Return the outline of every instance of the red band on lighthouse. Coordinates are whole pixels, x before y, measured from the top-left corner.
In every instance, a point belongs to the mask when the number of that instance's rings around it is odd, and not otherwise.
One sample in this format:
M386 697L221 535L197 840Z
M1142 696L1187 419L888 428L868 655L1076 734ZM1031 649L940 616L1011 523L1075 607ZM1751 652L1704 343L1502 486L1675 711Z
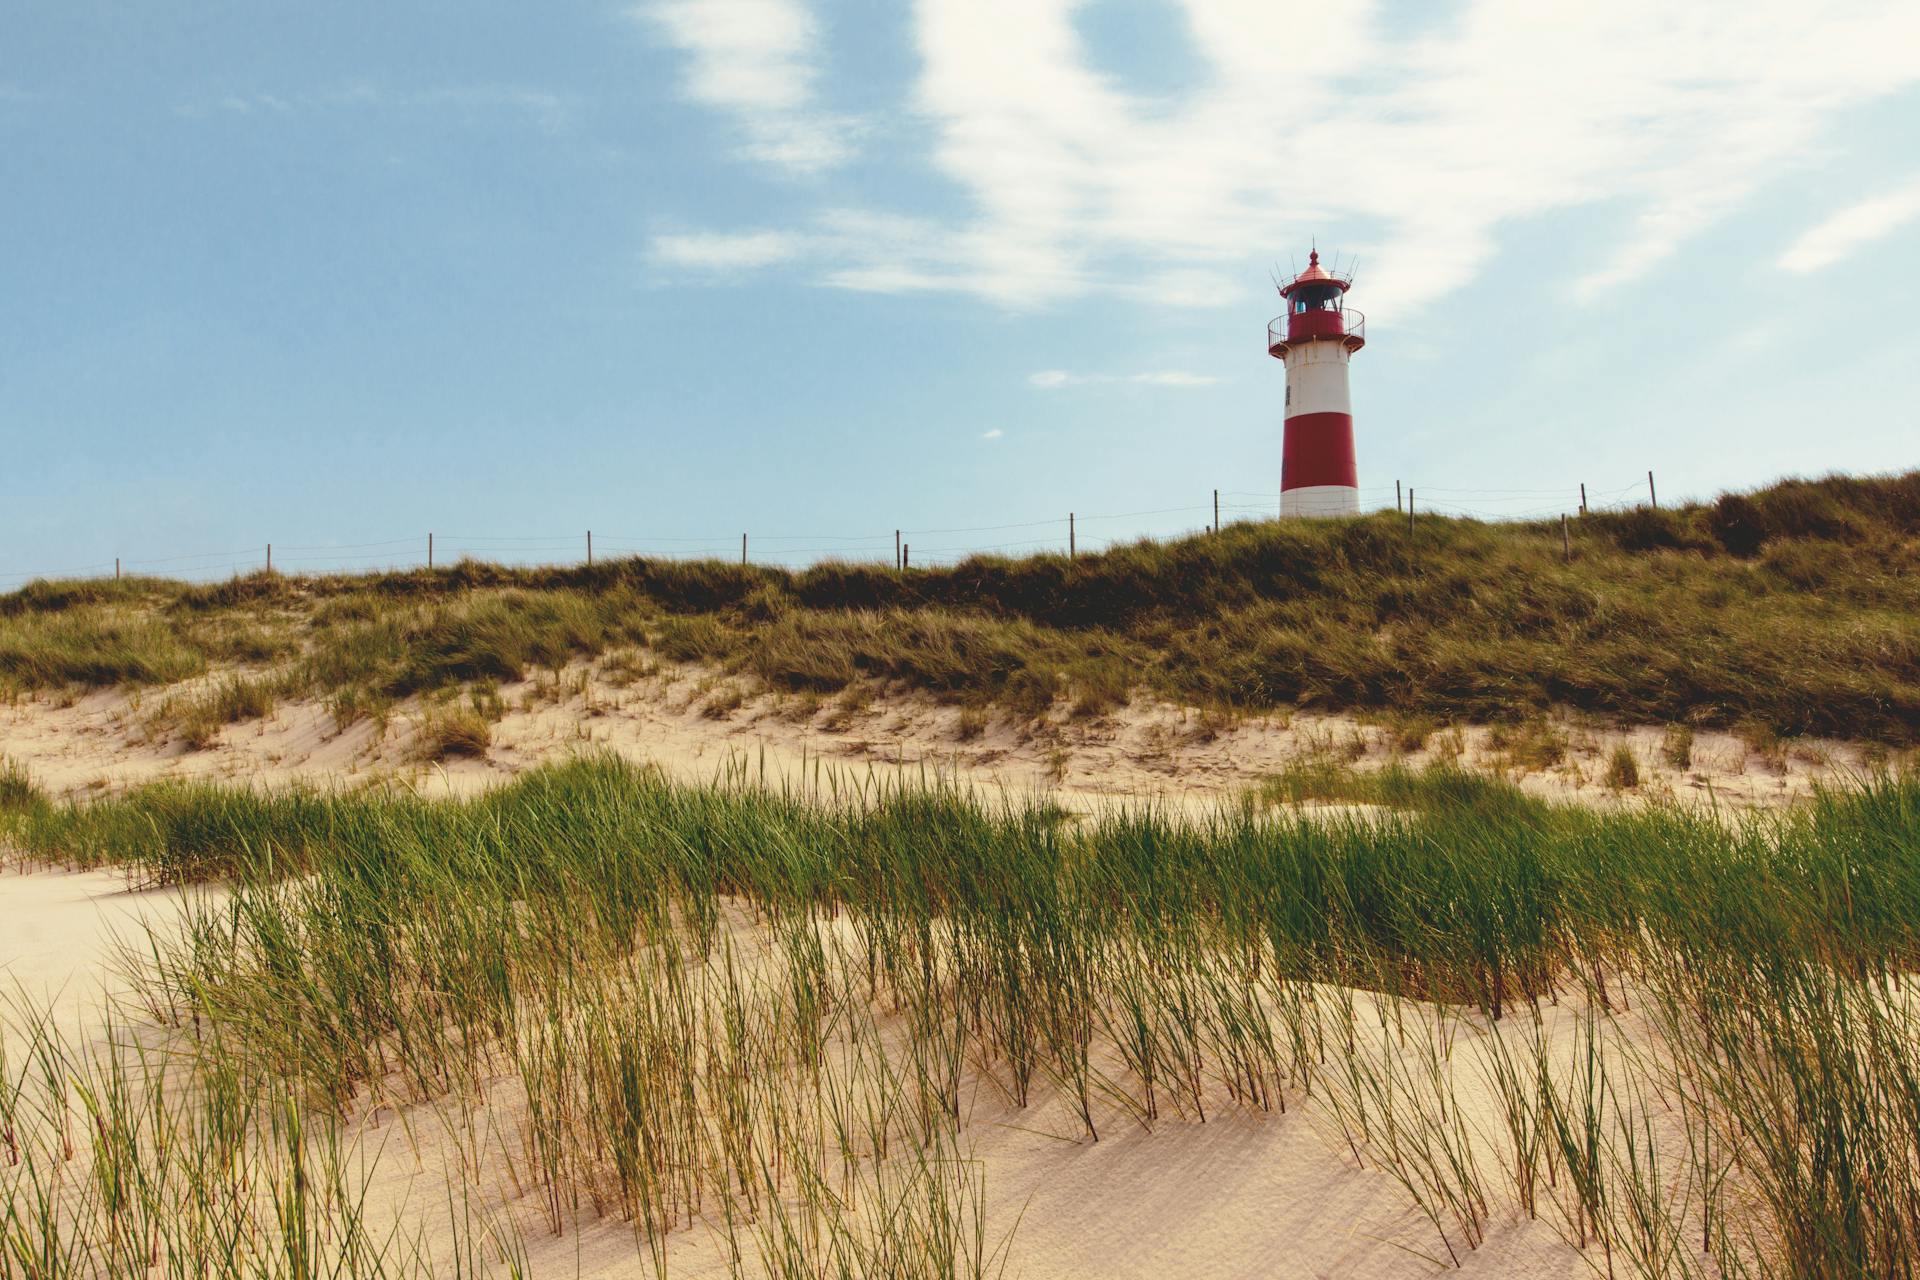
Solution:
M1357 487L1357 472L1351 414L1339 412L1316 412L1290 416L1285 423L1281 491L1318 486Z

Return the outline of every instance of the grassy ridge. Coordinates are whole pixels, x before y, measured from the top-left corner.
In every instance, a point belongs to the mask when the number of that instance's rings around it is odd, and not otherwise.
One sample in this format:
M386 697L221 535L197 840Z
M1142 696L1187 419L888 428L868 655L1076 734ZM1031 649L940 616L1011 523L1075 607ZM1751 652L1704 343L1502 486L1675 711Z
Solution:
M56 805L15 784L4 809L14 843L39 856L125 864L160 880L229 879L232 899L191 913L185 937L157 946L147 999L254 1070L292 1081L326 1113L363 1099L469 1097L503 1074L527 1094L526 1165L554 1231L585 1210L631 1218L655 1244L700 1212L771 1231L795 1194L817 1212L899 1152L951 1152L964 1080L979 1072L1016 1109L1060 1098L1094 1141L1113 1127L1314 1103L1362 1162L1396 1178L1456 1261L1480 1243L1499 1204L1550 1220L1602 1268L1638 1275L1903 1276L1920 1249L1920 1016L1900 991L1920 955L1920 779L1888 776L1737 827L1680 811L1598 812L1543 805L1502 784L1442 770L1383 782L1407 811L1324 823L1235 813L1197 824L1134 810L1079 824L1044 811L983 807L956 792L889 789L825 800L746 789L694 789L607 758L541 769L473 802L161 785L83 806ZM978 1193L928 1177L958 1167L943 1153L916 1166L913 1252L946 1239L942 1267L887 1274L978 1274L986 1249L952 1243ZM1462 1129L1447 1059L1457 1052L1499 1083L1500 1141ZM1540 1039L1550 1003L1585 1008L1570 1062ZM1613 1010L1629 997L1658 1035L1624 1039ZM773 951L764 967L745 957L748 920ZM1685 1133L1659 1139L1645 1117L1658 1105ZM819 1274L795 1256L764 1274Z
M36 583L0 599L0 679L26 686L167 682L227 663L279 664L300 688L376 702L463 682L512 680L535 668L639 645L672 659L718 662L784 689L830 691L874 681L1036 713L1064 695L1098 711L1140 685L1200 705L1382 709L1454 719L1507 719L1559 705L1641 721L1727 726L1751 720L1773 732L1920 742L1920 472L1892 478L1795 481L1686 508L1591 514L1577 522L1572 561L1563 560L1557 523L1501 524L1425 516L1411 534L1390 514L1345 521L1240 523L1215 536L1133 544L1082 557L973 558L949 569L898 571L831 561L800 572L726 564L624 560L577 568L513 569L484 564L360 577L253 577L206 587L151 580Z

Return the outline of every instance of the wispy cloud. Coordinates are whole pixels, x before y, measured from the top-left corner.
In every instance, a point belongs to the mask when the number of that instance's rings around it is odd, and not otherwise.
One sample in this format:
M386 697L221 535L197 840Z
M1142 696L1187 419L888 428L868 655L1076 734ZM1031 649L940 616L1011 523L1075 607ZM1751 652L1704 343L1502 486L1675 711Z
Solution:
M244 116L291 113L293 105L289 99L278 95L259 93L224 93L214 96L193 99L175 104L174 114L189 119L202 119L217 116Z
M1001 439L1004 435L1003 429L996 427L988 430L982 433L981 439L991 441Z
M1920 179L1916 179L1899 188L1840 210L1799 236L1780 257L1777 264L1784 270L1799 273L1812 272L1834 265L1869 244L1888 235L1920 217Z
M1036 371L1028 377L1027 384L1034 389L1049 391L1079 386L1107 384L1126 384L1188 389L1208 387L1222 381L1218 377L1177 370L1152 371L1128 374L1076 373L1059 369Z
M565 126L574 104L568 96L534 88L510 84L485 84L408 88L399 88L370 81L358 80L325 88L284 93L230 92L187 100L174 105L174 113L182 118L198 120L221 117L250 117L269 118L330 111L410 111L501 112L526 118L551 133Z
M925 164L964 193L969 212L958 218L900 217L900 211L846 206L797 226L822 284L881 292L950 291L1019 308L1102 292L1162 305L1205 306L1244 296L1250 265L1319 233L1362 255L1369 312L1390 321L1447 294L1490 266L1506 225L1565 209L1606 204L1626 211L1616 239L1568 251L1568 293L1586 299L1644 274L1808 154L1842 111L1920 81L1920 10L1908 0L1836 0L1815 10L1800 0L1627 0L1573 7L1522 0L1467 0L1442 23L1405 36L1395 15L1368 3L1334 6L1313 24L1309 49L1294 8L1264 0L1178 0L1202 81L1177 101L1134 93L1096 66L1075 25L1080 0L919 0L912 23L921 69L905 108L931 129ZM813 118L814 29L795 0L677 0L694 96L754 121ZM772 18L753 44L737 32L763 4ZM741 86L738 70L765 67L769 86ZM864 217L892 233L865 237L847 229Z
M818 31L811 13L800 0L651 0L629 11L633 17L657 31L666 43L688 55L684 86L689 99L732 115L745 135L743 154L789 171L810 172L836 167L851 157L859 127L855 119L823 110L815 98L814 84L818 74Z
M712 233L666 234L655 237L651 247L651 256L656 265L723 272L762 268L798 257L807 248L808 238L784 232L762 231L745 233Z

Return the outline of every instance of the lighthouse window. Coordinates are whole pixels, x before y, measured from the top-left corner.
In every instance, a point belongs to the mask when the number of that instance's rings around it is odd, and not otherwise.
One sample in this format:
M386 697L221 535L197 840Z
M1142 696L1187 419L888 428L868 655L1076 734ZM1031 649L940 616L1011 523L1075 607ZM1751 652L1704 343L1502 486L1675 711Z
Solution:
M1295 312L1300 313L1316 310L1338 310L1339 291L1332 287L1321 285L1302 288L1294 296Z

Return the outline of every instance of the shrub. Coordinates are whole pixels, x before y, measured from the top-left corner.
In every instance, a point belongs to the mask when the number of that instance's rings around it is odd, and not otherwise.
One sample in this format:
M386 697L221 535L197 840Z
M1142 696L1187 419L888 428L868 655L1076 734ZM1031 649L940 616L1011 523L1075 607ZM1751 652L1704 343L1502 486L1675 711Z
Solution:
M1787 754L1786 747L1779 734L1770 724L1758 719L1749 718L1736 725L1734 732L1746 746L1751 754L1756 756L1768 767L1777 771L1785 770Z
M1640 776L1637 758L1629 746L1623 743L1615 746L1610 756L1605 775L1606 786L1616 791L1636 789L1640 784Z
M1759 508L1748 496L1737 494L1726 494L1716 502L1708 518L1709 526L1720 543L1731 554L1742 557L1756 556L1766 540L1768 532Z
M473 711L488 723L495 723L504 718L507 708L497 683L490 679L478 683L469 689L469 701Z
M736 682L726 682L719 687L702 703L701 712L703 717L716 720L725 719L742 706L745 701L745 695Z
M423 759L437 761L459 757L483 758L491 746L491 731L486 719L471 709L457 707L446 711L430 713L423 722L418 741L418 752Z
M1691 767L1694 742L1694 732L1691 727L1681 724L1669 725L1663 737L1661 748L1661 757L1674 770L1685 771Z
M46 802L44 795L34 783L23 765L7 757L0 757L0 813L28 811L43 806Z
M1397 713L1387 716L1386 726L1390 747L1396 754L1412 754L1423 750L1438 726L1432 717L1416 713Z
M1567 748L1565 732L1543 716L1537 716L1513 725L1497 725L1491 735L1491 745L1504 756L1509 766L1527 772L1544 770L1559 764L1565 759Z
M220 680L201 695L170 703L163 711L161 718L174 720L179 726L182 740L189 749L197 751L212 746L224 726L271 715L274 709L276 681L271 677L251 678L231 676Z

